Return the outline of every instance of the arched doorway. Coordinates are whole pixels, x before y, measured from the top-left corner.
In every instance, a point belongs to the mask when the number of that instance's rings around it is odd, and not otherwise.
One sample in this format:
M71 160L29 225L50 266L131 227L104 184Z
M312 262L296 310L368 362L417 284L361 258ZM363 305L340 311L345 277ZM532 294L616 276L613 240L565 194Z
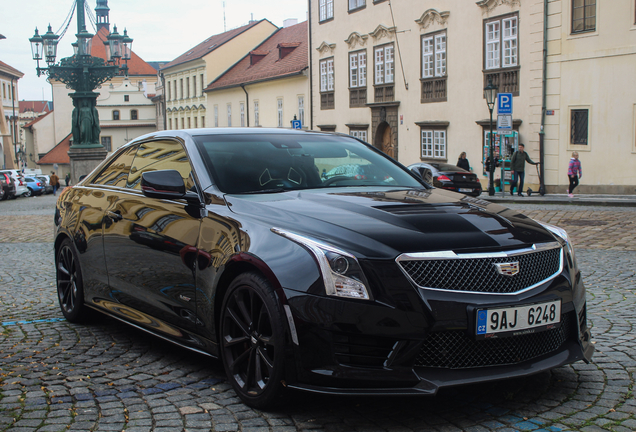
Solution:
M390 125L386 121L379 124L377 130L375 140L375 146L389 156L393 158L396 158L395 144L393 140L392 133L392 129Z

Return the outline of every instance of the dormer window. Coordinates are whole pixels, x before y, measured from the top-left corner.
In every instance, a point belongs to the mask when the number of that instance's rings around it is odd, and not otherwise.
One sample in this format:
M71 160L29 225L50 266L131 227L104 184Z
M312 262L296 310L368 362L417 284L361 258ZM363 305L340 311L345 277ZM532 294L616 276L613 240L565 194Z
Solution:
M250 65L254 65L256 64L265 57L268 53L267 51L262 51L254 50L250 52Z
M282 59L292 52L293 52L295 48L296 48L301 44L298 42L294 43L282 43L278 44L277 48L279 49L279 59Z

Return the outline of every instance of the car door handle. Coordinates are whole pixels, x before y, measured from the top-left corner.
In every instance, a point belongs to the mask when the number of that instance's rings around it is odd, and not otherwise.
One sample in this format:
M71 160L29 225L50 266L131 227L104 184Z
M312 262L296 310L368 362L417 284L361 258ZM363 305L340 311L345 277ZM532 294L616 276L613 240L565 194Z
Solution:
M116 222L123 219L123 217L119 211L114 212L108 211L106 211L106 215L112 220L115 222Z

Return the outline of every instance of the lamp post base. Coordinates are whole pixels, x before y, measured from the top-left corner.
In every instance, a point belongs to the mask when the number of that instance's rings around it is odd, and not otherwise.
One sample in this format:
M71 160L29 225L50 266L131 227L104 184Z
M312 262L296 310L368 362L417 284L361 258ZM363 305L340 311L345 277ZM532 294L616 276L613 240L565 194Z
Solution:
M488 191L488 195L490 196L494 196L495 194L495 190L493 186L489 186Z
M74 146L69 149L68 154L70 159L71 175L71 180L72 184L76 184L79 181L79 177L88 174L102 162L106 157L108 153L104 147L100 145L99 148L78 148Z

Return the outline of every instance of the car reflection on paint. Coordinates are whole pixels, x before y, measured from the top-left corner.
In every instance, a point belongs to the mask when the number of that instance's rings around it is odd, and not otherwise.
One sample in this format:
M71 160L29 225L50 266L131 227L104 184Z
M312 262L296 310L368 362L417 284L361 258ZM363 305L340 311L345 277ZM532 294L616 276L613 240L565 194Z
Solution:
M349 137L329 133L253 128L161 131L138 138L116 151L80 183L63 191L56 205L55 258L58 296L62 312L69 321L80 322L96 312L105 313L189 349L219 358L237 395L249 406L264 409L277 405L292 389L342 395L433 395L442 387L529 375L581 360L589 361L594 351L587 323L585 289L568 234L558 227L538 222L496 204L433 187L374 148Z

